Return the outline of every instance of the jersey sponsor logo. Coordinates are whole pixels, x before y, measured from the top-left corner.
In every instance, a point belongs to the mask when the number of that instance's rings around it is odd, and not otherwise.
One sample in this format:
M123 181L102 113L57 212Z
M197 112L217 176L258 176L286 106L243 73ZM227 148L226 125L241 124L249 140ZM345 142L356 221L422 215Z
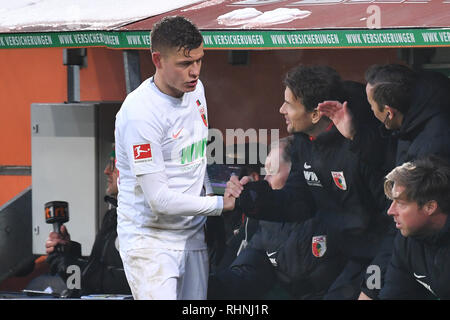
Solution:
M207 138L198 141L190 145L189 145L181 150L181 164L187 164L191 163L200 158L201 158L205 157L206 153Z
M324 256L325 253L327 249L326 240L326 235L322 235L318 236L314 236L312 239L312 252L315 257L319 258L323 256Z
M196 103L201 116L203 122L206 127L208 127L207 118L206 120L205 110L203 106L201 104L200 100L196 100Z
M172 133L172 135L173 139L177 139L179 135L183 129L182 127L176 134L174 133Z
M347 190L346 180L342 171L338 172L331 171L331 172L333 179L334 182L337 187L342 190Z
M316 174L312 171L304 171L304 176L306 181L309 186L323 187L321 183Z
M150 143L146 143L144 144L139 144L133 145L133 150L135 163L136 162L152 161L152 155Z

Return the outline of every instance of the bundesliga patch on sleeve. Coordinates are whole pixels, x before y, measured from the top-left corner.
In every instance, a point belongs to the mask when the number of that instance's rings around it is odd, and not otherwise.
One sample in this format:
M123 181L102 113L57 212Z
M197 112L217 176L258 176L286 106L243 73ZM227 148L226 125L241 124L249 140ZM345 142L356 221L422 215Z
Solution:
M133 147L134 161L135 163L146 162L152 161L152 156L151 147L150 143L145 143L141 144L134 144Z

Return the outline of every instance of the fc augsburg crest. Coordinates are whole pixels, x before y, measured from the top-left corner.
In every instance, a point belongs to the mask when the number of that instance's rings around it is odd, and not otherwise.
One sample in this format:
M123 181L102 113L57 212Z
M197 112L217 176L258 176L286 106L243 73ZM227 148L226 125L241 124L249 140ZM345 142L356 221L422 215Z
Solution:
M326 235L322 235L320 236L314 236L312 239L312 252L314 256L319 258L323 256L325 253L327 248L326 243Z
M197 100L196 103L198 107L201 117L205 126L208 127L207 118L206 120L205 110L203 106L201 104L200 100Z
M347 190L346 180L342 171L338 172L331 171L331 172L333 179L334 182L337 187L342 190Z

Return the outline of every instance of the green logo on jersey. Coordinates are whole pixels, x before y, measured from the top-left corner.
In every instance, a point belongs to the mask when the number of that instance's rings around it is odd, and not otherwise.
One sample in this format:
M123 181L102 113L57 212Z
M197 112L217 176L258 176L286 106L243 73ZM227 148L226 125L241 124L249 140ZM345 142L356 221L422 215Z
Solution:
M181 160L181 164L187 164L205 156L206 152L207 137L197 142L194 142L193 144L182 149Z

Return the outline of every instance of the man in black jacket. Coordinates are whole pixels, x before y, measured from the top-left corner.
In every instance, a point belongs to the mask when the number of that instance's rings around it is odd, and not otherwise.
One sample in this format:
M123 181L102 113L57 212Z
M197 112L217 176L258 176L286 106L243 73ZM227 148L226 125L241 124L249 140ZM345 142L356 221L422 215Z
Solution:
M442 74L434 72L423 72L415 73L407 68L396 65L388 65L386 66L373 66L367 71L366 76L368 83L366 88L369 102L375 115L381 122L384 118L385 128L392 131L393 135L397 140L397 148L396 165L431 154L439 155L450 159L450 150L448 146L450 142L450 80Z
M347 262L344 270L330 287L324 298L337 299L356 299L359 294L359 286L367 266L371 264L386 237L388 221L379 213L387 206L382 188L382 179L385 172L377 170L382 167L385 152L383 143L372 143L373 156L370 164L363 162L357 154L350 152L351 143L340 134L328 117L322 117L316 106L324 100L338 100L343 101L345 97L340 77L333 69L321 66L300 66L290 71L286 77L285 101L280 109L286 120L288 132L293 133L295 138L291 172L284 188L280 190L271 190L266 182L250 183L245 177L239 181L236 177L232 177L228 183L226 192L237 198L237 204L250 216L261 219L276 221L294 221L301 222L315 217L325 229L323 234L316 235L309 242L315 259L321 259L331 252L327 249L334 246L339 247ZM299 232L286 243L283 250L278 251L276 259L280 272L291 279L300 279L305 276L302 272L305 259L295 257L296 249L305 244L300 240L303 233ZM360 101L350 101L349 106L355 110L354 114L360 116L365 107Z
M450 111L450 79L439 73L433 72L416 72L403 65L390 64L388 65L375 65L369 68L366 73L367 84L366 89L368 101L375 116L383 125L379 129L382 137L389 138L395 142L396 158L392 161L390 170L397 165L431 154L450 159ZM319 111L332 120L342 135L351 140L353 145L353 149L363 154L370 152L370 145L375 136L380 136L380 132L376 134L371 130L366 130L353 120L352 112L348 109L345 102L343 104L337 101L326 101L318 105Z
M450 164L441 158L427 157L427 158L405 163L389 173L385 182L385 194L393 201L387 213L393 217L397 228L401 231L397 235L391 262L386 273L385 283L380 293L380 298L385 299L450 299L450 221L448 217L450 212Z
M107 177L107 186L105 200L109 205L110 209L106 213L103 218L102 225L96 237L90 256L86 259L81 256L81 246L78 242L72 241L66 228L63 224L60 229L61 233L51 232L46 242L47 261L50 266L50 270L52 274L58 274L65 282L71 274L66 272L69 265L76 265L80 267L81 273L81 289L77 289L69 290L68 295L72 297L91 294L119 294L132 295L124 273L123 265L117 247L117 201L116 197L118 192L117 185L118 172L115 166L115 155L113 150L110 155L110 160L105 168L104 173Z

